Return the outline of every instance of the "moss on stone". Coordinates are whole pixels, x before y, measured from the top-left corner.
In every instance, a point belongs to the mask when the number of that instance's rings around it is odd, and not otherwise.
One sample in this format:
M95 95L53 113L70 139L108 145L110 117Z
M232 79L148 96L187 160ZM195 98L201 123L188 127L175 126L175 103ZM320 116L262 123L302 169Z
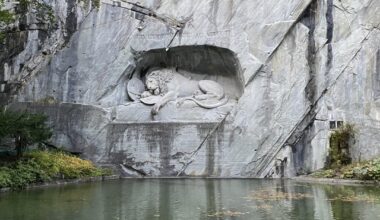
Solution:
M19 5L22 10L27 10L28 7L31 1L29 0L19 0Z
M50 23L54 23L55 21L55 17L53 8L49 5L45 3L42 3L36 0L24 0L26 5L31 5L36 9L37 13L37 19L39 19L43 21L47 21L46 20Z
M325 170L319 170L311 174L310 176L317 178L332 178L336 177L336 171L331 169L327 169Z
M330 142L329 155L327 161L326 167L329 168L335 169L340 167L344 165L347 165L351 163L350 150L350 146L354 139L354 135L355 133L353 125L347 124L340 128L339 128L333 132L330 136Z
M47 96L47 97L41 99L37 101L37 103L46 104L57 104L58 102L55 98L51 96Z
M5 26L13 22L14 22L14 15L10 12L3 10L2 11L0 7L0 25L5 25ZM6 38L6 33L4 29L0 30L0 44L3 44L5 42Z
M0 44L4 44L6 37L6 33L2 32L0 32Z
M0 10L0 22L5 24L9 24L13 22L14 22L14 17L13 13L10 12L6 10Z
M79 0L84 3L85 7L88 9L87 7L91 6L93 8L99 9L100 7L100 5L101 1L99 0Z
M100 8L100 0L93 0L92 3L93 6L97 8Z
M14 22L14 14L7 10L3 10L3 4L4 0L0 0L0 25L5 25L3 24L7 25L13 22Z
M41 20L42 21L46 21L46 20L51 23L52 23L55 21L55 17L53 8L49 5L43 2L40 2L36 0L20 0L19 3L19 12L22 13L27 12L29 7L33 7L37 12L37 18Z

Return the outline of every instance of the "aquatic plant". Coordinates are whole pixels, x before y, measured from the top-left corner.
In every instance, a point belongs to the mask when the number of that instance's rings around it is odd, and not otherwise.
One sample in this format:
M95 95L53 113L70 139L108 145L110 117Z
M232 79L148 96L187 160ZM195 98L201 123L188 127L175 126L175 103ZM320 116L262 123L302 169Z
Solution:
M287 192L274 190L270 190L262 189L264 190L260 190L256 191L250 193L246 199L249 201L255 201L253 200L262 201L268 201L287 200L299 200L312 197L312 196L308 194L292 192Z
M212 212L207 214L207 217L219 218L234 217L238 217L249 213L245 213L237 211L226 210L222 210L220 211Z

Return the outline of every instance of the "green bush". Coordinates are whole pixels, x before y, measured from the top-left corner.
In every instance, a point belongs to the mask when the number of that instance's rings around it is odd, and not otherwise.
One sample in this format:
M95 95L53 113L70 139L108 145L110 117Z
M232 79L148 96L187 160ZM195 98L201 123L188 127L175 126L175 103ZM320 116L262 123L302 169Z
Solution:
M380 159L375 159L377 160L373 160L361 163L356 164L342 168L342 178L347 178L365 180L380 180Z
M14 189L18 189L23 188L29 184L34 183L39 183L49 181L56 179L71 179L85 177L101 176L110 174L109 170L97 168L91 161L80 159L80 158L57 151L53 152L45 151L39 151L35 150L25 154L25 157L20 160L0 167L0 188L5 187L10 187Z
M11 185L12 179L11 181L11 176L9 168L5 167L0 167L0 188L2 187L6 187Z
M10 167L10 173L12 182L11 182L10 186L13 188L21 188L29 184L34 182L38 182L38 178L36 174L37 174L38 170L37 164L36 164L31 161L30 161L26 163L22 161L17 162L17 163Z
M376 160L372 160L359 163L352 164L344 166L334 169L321 170L317 171L310 175L313 177L320 178L340 178L347 179L370 180L375 180L380 181L380 159L374 159Z
M23 152L28 146L46 141L52 136L52 131L47 125L47 116L40 114L36 114L25 112L17 112L11 111L4 109L0 109L0 139L5 138L10 138L14 139L15 143L15 147L17 152L17 156L21 157Z
M77 157L66 154L63 152L33 151L24 155L34 159L38 164L48 175L52 177L73 178L77 178L89 176L99 176L103 174L101 170L95 167L91 161L81 159Z

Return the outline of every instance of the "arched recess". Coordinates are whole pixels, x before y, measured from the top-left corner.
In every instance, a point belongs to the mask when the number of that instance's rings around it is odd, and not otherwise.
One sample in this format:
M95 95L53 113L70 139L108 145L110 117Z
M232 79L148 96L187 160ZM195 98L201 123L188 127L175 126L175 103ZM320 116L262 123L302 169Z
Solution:
M146 74L153 70L168 68L175 68L180 73L195 80L211 79L217 82L223 86L227 94L230 98L237 99L241 96L244 88L243 78L240 64L235 54L229 49L206 45L194 45L192 46L183 46L173 47L168 50L166 48L154 49L148 51L136 52L135 55L136 68L134 74L143 79Z

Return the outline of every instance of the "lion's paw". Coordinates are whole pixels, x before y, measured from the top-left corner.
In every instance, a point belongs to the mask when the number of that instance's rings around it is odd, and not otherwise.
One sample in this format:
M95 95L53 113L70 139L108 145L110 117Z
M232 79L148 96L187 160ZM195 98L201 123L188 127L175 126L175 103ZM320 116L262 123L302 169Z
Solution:
M141 98L144 98L152 96L152 95L149 91L145 91L141 94Z
M158 105L154 105L151 110L151 114L153 115L157 115L159 111L159 107L161 106Z

